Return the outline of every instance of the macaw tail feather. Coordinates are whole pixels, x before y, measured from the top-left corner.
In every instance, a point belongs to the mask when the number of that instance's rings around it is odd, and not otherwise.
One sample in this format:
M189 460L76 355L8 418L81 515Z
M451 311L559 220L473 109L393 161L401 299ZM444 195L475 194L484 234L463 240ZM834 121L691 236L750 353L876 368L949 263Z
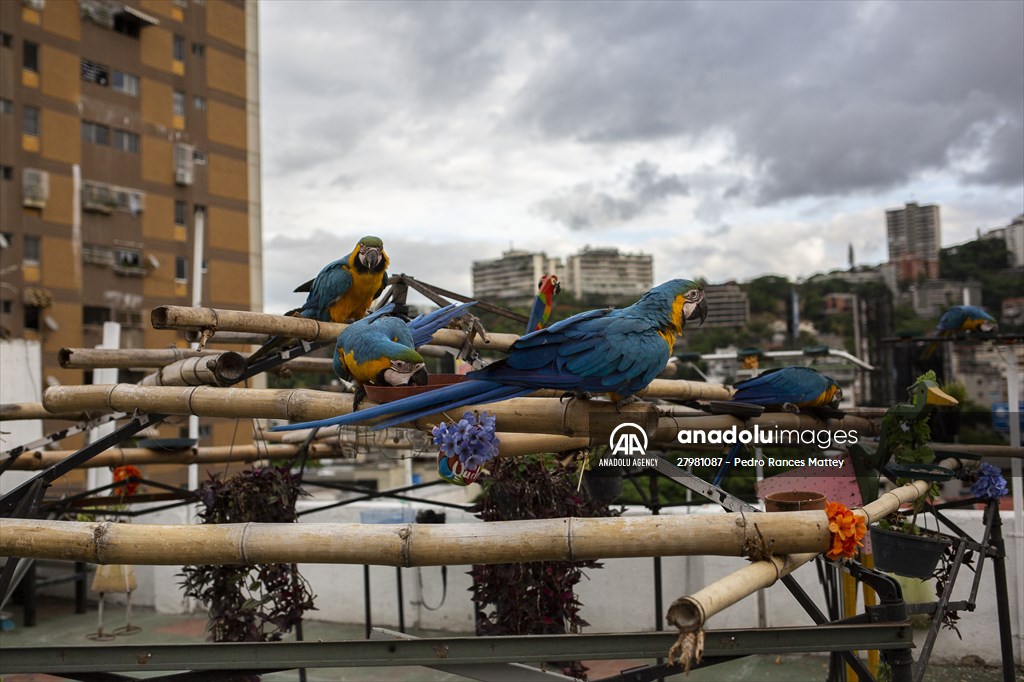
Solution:
M736 443L730 450L722 464L712 483L712 484L718 487L732 467L736 458L740 453L743 447L741 443Z
M536 330L543 324L543 320L546 304L542 296L538 295L534 297L526 327L525 333L527 334Z
M522 396L532 392L532 388L481 380L469 380L418 394L392 402L378 405L359 411L323 420L273 427L271 431L288 431L327 426L359 424L376 419L383 419L373 424L373 430L384 428L448 410L472 404L483 404Z
M451 304L425 315L421 315L409 322L407 326L413 338L414 346L419 347L430 342L434 332L444 327L452 320L462 315L469 308L476 305L475 301L458 304Z

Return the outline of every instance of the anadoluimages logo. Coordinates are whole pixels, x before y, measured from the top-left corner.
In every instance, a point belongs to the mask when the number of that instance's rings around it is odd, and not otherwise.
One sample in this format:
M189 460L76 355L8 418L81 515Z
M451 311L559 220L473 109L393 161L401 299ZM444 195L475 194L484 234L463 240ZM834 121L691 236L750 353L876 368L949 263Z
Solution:
M645 431L637 424L630 422L625 422L615 427L609 436L610 456L641 457L645 456L648 443L648 437Z

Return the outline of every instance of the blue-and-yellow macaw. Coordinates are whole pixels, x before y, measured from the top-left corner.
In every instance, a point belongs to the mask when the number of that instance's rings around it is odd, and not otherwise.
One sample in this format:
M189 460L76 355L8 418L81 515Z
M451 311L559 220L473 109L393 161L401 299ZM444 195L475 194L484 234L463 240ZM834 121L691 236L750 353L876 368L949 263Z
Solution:
M507 357L469 375L470 380L322 421L277 427L280 431L341 424L354 424L378 419L373 428L381 428L466 405L488 403L524 395L541 388L577 393L608 393L620 401L628 400L645 387L664 369L676 339L682 332L687 321L698 317L702 322L708 313L702 286L690 280L676 279L655 287L634 304L622 309L603 309L584 312L519 338L510 346Z
M470 303L452 304L407 322L395 317L385 316L394 308L391 304L348 326L339 334L333 359L334 372L342 379L352 379L358 386L357 399L364 395L363 388L366 384L395 386L408 384L423 385L428 381L423 359L415 349L429 342L434 333L476 303Z
M800 366L792 366L769 370L755 377L736 384L732 401L778 408L791 405L800 408L836 408L842 398L842 392L835 380L810 367ZM713 485L719 485L744 446L736 443L730 450L713 481Z
M793 366L769 370L753 378L737 383L731 401L750 403L770 407L779 407L787 404L802 408L811 407L828 407L835 408L842 399L842 392L835 380L810 367L800 366Z
M557 276L552 273L541 278L538 284L538 293L533 301L526 327L526 334L543 328L549 318L553 308L554 297L560 293L561 287Z
M302 306L284 314L291 316L301 316L327 322L342 323L363 318L373 301L387 284L387 270L389 260L380 237L364 236L356 245L347 257L332 261L320 271L315 278L296 288L295 292L308 292L307 298ZM287 342L287 337L273 337L249 357L249 364L267 355Z
M934 331L935 336L949 337L957 331L970 332L992 332L998 327L997 322L994 317L982 308L977 306L959 305L950 308L942 314ZM932 341L922 353L921 359L928 359L934 354L940 342Z

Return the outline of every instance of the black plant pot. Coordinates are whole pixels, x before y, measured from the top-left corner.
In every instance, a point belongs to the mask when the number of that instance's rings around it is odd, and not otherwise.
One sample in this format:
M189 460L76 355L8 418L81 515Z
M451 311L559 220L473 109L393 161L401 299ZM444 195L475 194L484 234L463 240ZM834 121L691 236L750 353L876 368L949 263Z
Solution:
M621 495L623 488L623 473L620 467L599 467L585 473L584 484L592 500L599 504L608 504Z
M923 535L913 535L872 526L870 529L872 548L876 569L908 577L927 579L932 577L939 560L949 542L948 538Z

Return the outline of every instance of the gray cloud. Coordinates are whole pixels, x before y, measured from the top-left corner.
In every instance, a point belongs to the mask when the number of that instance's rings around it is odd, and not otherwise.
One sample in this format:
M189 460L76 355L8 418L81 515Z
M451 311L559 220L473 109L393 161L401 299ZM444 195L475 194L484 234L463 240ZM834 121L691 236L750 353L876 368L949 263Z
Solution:
M621 189L617 195L597 187L591 183L581 183L538 202L534 207L537 212L574 230L581 230L606 227L627 222L658 207L675 196L686 196L690 189L677 174L662 174L658 166L648 161L644 160L637 163L628 173Z
M694 138L721 130L733 136L737 153L758 168L757 199L764 204L807 195L836 194L893 187L926 170L946 168L949 151L974 124L1007 121L1007 135L1021 125L1024 90L1020 61L1024 6L1020 3L805 3L604 3L601 13L577 2L545 7L548 31L564 36L562 51L522 89L511 115L544 139L570 138L597 145L670 138ZM983 149L985 170L969 176L975 182L1020 183L1024 172L1005 151L1020 153L1021 146Z

